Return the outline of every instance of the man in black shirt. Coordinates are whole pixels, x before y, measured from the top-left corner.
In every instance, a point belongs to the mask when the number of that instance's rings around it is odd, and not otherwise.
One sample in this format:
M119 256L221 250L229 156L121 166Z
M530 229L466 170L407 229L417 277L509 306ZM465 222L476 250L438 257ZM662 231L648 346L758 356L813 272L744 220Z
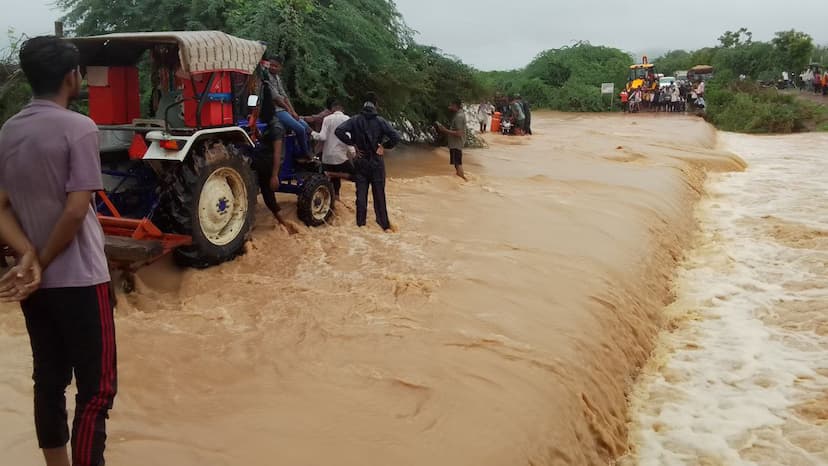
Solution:
M377 223L386 231L391 230L391 226L387 212L385 192L385 183L386 175L383 157L385 149L393 149L400 141L400 136L387 121L378 115L376 98L372 96L365 102L361 114L351 118L336 129L335 134L345 145L356 146L357 154L354 160L356 190L357 226L366 226L367 216L368 189L371 185L375 213Z

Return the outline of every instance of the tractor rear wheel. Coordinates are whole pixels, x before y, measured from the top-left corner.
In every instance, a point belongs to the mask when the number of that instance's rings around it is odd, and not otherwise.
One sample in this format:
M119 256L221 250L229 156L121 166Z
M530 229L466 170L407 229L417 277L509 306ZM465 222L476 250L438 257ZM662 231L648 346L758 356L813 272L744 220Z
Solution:
M317 227L328 223L333 214L334 191L333 186L328 177L322 174L310 174L304 181L302 191L299 195L297 205L297 216L308 226L313 227Z
M254 222L257 190L252 171L247 161L232 148L214 140L205 146L210 154L210 163L197 156L179 166L162 186L159 208L163 226L176 233L192 235L193 246L180 248L174 253L178 264L191 267L205 268L231 260L242 252L248 234Z

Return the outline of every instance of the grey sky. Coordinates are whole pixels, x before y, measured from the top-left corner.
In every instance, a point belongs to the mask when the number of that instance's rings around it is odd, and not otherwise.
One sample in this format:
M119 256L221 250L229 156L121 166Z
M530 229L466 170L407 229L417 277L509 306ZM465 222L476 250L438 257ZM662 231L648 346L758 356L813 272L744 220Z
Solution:
M819 45L828 43L828 11L824 0L800 0L787 7L777 2L750 0L695 0L691 2L657 2L646 8L627 8L625 3L593 0L428 0L396 0L399 9L410 26L419 32L418 41L437 47L481 69L506 69L524 66L540 51L586 40L594 44L614 46L637 54L648 53L652 56L670 49L692 49L715 44L718 36L726 30L735 30L743 26L751 30L757 40L768 40L777 31L794 28L811 34ZM59 14L51 8L52 1L34 0L0 0L0 49L7 45L5 31L12 27L19 33L33 35L50 32Z
M776 31L795 29L809 33L818 44L828 43L828 4L823 0L799 0L791 3L762 0L705 0L652 2L643 7L630 8L631 3L593 0L396 0L397 5L409 25L420 33L419 41L442 49L481 69L506 69L524 66L539 52L584 40L596 45L608 45L631 52L656 54L671 49L693 49L715 44L723 31L746 27L753 32L755 40L769 40Z

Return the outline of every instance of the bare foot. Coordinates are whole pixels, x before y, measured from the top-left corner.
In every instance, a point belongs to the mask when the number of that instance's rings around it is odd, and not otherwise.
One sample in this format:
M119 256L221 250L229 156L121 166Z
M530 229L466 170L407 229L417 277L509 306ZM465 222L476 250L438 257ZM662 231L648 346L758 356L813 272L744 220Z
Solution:
M277 224L276 226L281 229L287 234L292 236L299 233L299 229L292 222L288 222L283 219L280 215L276 214L275 217Z

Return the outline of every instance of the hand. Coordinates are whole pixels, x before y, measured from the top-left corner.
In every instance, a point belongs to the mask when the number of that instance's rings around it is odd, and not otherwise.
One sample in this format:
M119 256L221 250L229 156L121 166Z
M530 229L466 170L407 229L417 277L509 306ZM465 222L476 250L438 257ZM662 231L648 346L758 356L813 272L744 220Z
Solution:
M25 253L19 260L18 264L10 269L0 280L0 301L5 302L14 302L21 301L27 298L35 291L39 288L41 281L41 268L37 258L36 254L33 250Z
M376 154L381 157L384 156L385 150L382 144L378 144Z
M301 118L295 111L290 112L290 113L293 118L298 121L302 119Z
M280 184L279 176L275 175L271 177L270 182L270 187L274 192L279 190L278 189Z

